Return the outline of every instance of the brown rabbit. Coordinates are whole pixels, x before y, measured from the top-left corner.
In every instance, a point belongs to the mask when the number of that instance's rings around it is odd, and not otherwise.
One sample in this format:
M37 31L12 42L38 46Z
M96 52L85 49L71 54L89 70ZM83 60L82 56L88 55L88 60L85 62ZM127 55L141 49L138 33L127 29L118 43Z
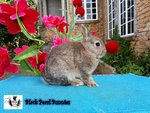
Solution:
M92 74L96 68L99 62L99 59L103 57L105 55L106 51L105 46L101 40L91 35L83 25L82 24L83 34L83 40L79 42L71 42L63 44L51 50L47 59L45 67L45 74L43 77L46 83L53 85L72 85L76 86L87 85L91 87L95 87L98 86L94 81L92 78Z

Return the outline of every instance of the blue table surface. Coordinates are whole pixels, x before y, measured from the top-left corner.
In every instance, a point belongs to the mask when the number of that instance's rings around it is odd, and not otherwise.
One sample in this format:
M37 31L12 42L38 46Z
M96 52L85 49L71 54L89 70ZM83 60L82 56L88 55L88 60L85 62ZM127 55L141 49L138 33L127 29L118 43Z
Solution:
M131 74L126 74L122 75L117 75L93 76L94 80L101 86L94 88L83 86L78 87L72 86L53 86L47 85L42 82L41 77L29 76L22 76L16 75L6 80L0 81L0 113L150 113L150 78L146 77L139 76ZM4 102L3 96L5 95L23 95L23 109L21 110L4 110L3 104ZM47 100L51 99L58 100L69 100L71 105L26 105L25 101L26 99L30 99L32 100L37 99Z

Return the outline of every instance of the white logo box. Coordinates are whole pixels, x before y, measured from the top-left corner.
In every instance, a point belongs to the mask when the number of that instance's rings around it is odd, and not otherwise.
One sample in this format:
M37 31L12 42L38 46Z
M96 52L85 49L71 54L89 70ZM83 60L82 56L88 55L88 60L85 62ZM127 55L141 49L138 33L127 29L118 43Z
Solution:
M15 110L19 110L23 109L23 96L21 95L4 95L4 109L7 110L12 110L10 109Z

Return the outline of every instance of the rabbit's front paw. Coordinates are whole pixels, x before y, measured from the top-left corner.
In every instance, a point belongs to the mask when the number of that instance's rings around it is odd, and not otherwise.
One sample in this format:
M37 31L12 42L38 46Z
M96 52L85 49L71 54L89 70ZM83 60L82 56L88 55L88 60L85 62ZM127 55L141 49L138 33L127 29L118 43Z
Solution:
M91 81L87 83L87 86L92 87L98 87L99 86L96 82L92 81Z
M92 87L98 87L99 85L94 81L92 77L89 77L85 79L84 77L84 82L87 86Z
M71 81L71 85L76 86L81 86L85 84L79 79L73 79L75 80Z

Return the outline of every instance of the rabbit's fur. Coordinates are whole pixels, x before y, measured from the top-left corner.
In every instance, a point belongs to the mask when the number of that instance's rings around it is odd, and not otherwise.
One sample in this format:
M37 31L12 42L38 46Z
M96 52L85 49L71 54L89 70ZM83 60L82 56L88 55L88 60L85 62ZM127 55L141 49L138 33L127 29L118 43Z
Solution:
M73 86L87 85L93 87L97 86L97 85L94 81L91 76L94 71L96 68L99 62L99 59L103 57L105 55L106 51L105 46L101 40L91 35L84 26L82 26L83 32L84 36L83 34L84 39L82 41L78 42L71 42L62 44L55 48L50 51L46 62L45 69L45 74L43 77L46 83L53 85L75 85Z

